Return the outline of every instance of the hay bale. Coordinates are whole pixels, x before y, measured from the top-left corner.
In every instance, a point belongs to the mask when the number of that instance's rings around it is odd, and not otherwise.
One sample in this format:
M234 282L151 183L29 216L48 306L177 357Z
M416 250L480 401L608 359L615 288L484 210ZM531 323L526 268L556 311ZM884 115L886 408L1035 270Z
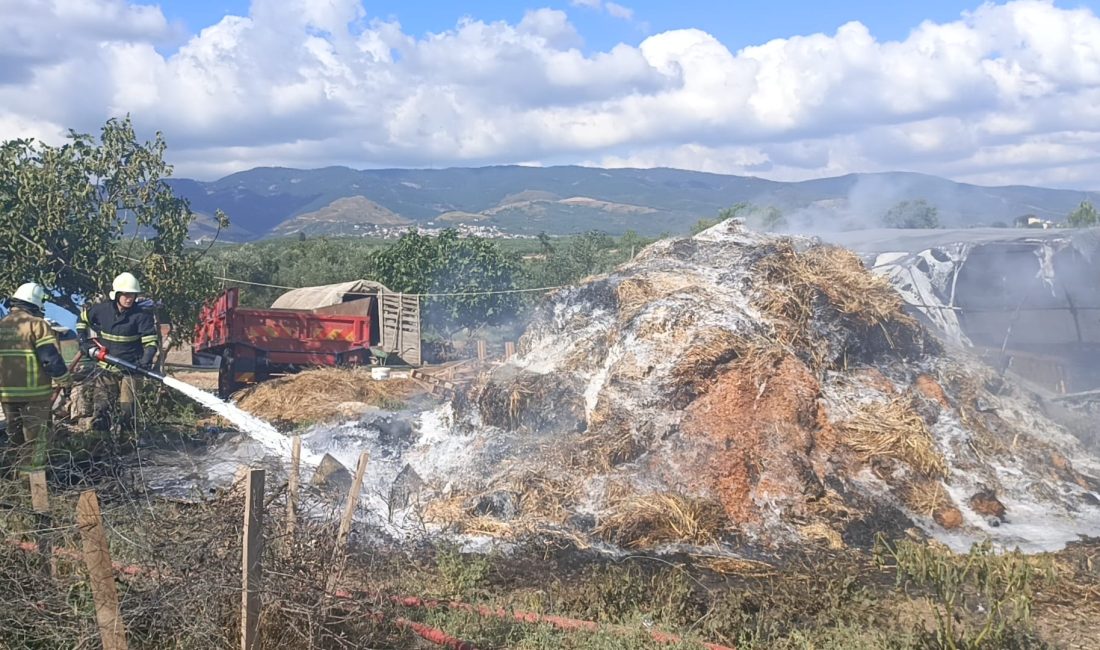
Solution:
M297 425L330 421L345 417L354 410L346 407L352 403L397 410L408 400L428 394L416 381L399 379L380 381L372 379L368 369L318 368L264 382L238 392L233 396L239 407L266 420Z
M670 543L687 543L701 545L712 543L720 537L728 524L721 504L713 500L693 498L674 493L651 493L644 495L635 494L612 505L608 514L600 519L595 531L601 538L628 548L645 548Z
M615 291L620 321L625 322L631 319L647 306L662 298L679 292L697 289L695 279L690 276L680 273L653 272L642 275L625 278L615 286Z
M887 402L873 402L864 406L851 418L838 426L843 435L843 444L858 453L864 462L884 457L902 461L921 474L927 477L944 477L948 474L946 461L938 450L924 420L915 411L909 397L900 397Z
M761 507L791 506L819 493L822 486L813 471L810 455L815 446L815 438L818 427L818 402L820 384L805 365L792 355L780 356L769 351L764 362L756 355L745 356L720 375L707 392L688 407L681 428L696 449L705 450L697 458L695 480L706 483L702 487L719 498L731 520L746 523L761 520ZM779 356L779 362L770 368L772 356Z
M478 390L475 399L480 416L485 424L512 431L522 430L535 433L581 431L586 427L583 387L579 380L570 373L557 373L539 374L503 365L488 378Z
M758 308L773 318L776 341L782 345L793 347L817 369L840 367L853 360L871 361L885 353L914 359L934 345L914 318L905 313L903 300L887 280L870 272L853 252L839 247L820 245L799 253L789 240L783 240L755 263L754 269L764 280L755 299Z

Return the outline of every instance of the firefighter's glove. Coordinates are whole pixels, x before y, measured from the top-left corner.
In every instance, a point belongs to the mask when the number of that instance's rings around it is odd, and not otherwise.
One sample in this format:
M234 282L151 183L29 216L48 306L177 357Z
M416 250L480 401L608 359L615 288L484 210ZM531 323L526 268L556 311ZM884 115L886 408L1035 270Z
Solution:
M73 383L73 378L71 373L67 373L60 377L53 378L52 383L53 387L59 389L67 389L72 387Z
M144 370L148 370L152 369L156 351L152 348L146 348L142 358L141 358L137 364L138 367Z

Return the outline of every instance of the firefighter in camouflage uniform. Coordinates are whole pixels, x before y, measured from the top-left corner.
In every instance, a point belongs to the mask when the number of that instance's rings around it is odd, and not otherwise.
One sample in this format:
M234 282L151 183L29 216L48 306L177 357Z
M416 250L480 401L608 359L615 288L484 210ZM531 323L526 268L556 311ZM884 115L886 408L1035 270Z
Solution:
M30 472L45 467L51 434L51 406L54 384L67 385L72 381L61 354L55 333L43 316L45 291L39 284L27 283L20 286L9 298L10 313L0 320L0 401L6 419L9 448L4 450L2 465L6 472L15 469Z
M110 299L83 309L76 326L82 348L90 358L96 358L101 349L105 349L107 353L145 369L152 367L159 345L156 323L153 314L137 305L136 301L142 289L136 277L129 273L122 273L113 280ZM102 431L112 429L122 430L131 426L136 416L139 377L101 361L102 370L96 378L93 398L95 409L94 428Z

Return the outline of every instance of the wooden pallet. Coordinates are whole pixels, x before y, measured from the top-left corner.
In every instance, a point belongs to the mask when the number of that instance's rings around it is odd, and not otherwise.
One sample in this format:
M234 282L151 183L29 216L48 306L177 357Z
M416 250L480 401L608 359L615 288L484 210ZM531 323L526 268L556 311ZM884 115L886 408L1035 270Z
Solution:
M411 378L425 385L432 394L443 394L447 396L452 396L456 393L457 385L449 380L443 379L421 369L413 369L410 374Z

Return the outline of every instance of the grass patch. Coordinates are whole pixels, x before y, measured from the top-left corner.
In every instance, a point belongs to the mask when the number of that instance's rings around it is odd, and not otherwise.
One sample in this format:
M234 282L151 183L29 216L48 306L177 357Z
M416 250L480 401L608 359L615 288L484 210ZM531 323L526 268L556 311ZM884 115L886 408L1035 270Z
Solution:
M959 555L933 544L881 540L875 554L851 549L787 549L769 560L644 554L610 557L540 536L527 537L504 552L471 555L453 543L393 544L375 540L370 531L357 530L339 586L353 596L336 598L324 589L333 574L334 526L301 519L295 536L288 536L282 516L267 517L262 628L265 646L289 649L364 647L424 647L411 631L392 625L399 618L428 624L483 648L699 648L702 641L743 649L940 648L1060 648L1062 638L1093 638L1099 541L1078 545L1054 557L994 553L987 546ZM237 646L240 568L241 500L236 492L194 505L157 501L111 480L98 487L114 561L144 568L142 573L119 573L118 585L131 648L229 648ZM86 573L79 559L60 559L58 578L49 578L40 557L11 545L10 540L35 540L38 533L23 483L0 480L0 531L9 542L0 547L0 648L95 647L97 633ZM80 550L72 509L78 492L53 485L51 533L55 546ZM688 527L690 506L660 501L662 522L675 511L679 535L698 535L705 527ZM516 614L571 618L589 623L576 630L516 620ZM282 513L282 486L271 480L265 498L271 513ZM623 520L625 529L652 536L648 517ZM333 507L311 497L303 499L302 510L319 516ZM392 599L396 596L445 599L431 606L410 606ZM654 631L682 638L671 644L653 639ZM635 514L651 507L633 502Z

